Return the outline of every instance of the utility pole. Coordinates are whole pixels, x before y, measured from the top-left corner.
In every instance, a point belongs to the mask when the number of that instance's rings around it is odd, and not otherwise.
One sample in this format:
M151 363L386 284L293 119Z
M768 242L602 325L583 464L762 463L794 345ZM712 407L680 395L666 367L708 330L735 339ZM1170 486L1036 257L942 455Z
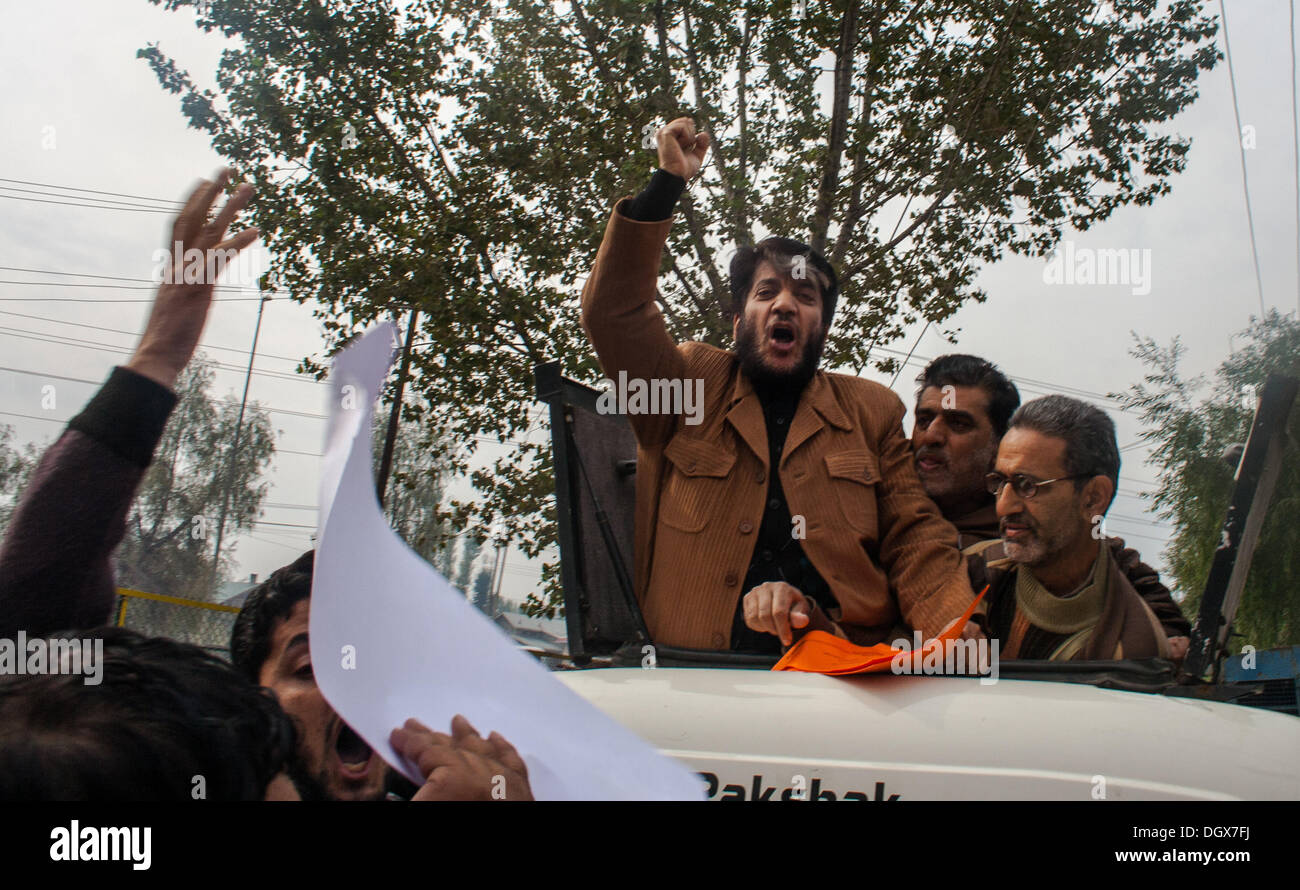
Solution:
M508 543L504 541L499 541L496 545L496 557L493 568L493 579L491 589L491 604L493 612L500 612L500 593L504 574Z
M399 371L395 395L391 411L376 484L377 494L380 505L384 505L388 480L390 475L395 443L400 421L400 413L404 397L404 389L409 370L413 339L417 324L419 309L412 307Z
M271 295L264 295L259 302L255 331L250 351L244 386L230 458L228 463L218 522L214 552L211 585L215 592L219 570L219 561L226 518L236 462L242 434L242 423L246 406L257 345L259 337L265 303L271 299Z

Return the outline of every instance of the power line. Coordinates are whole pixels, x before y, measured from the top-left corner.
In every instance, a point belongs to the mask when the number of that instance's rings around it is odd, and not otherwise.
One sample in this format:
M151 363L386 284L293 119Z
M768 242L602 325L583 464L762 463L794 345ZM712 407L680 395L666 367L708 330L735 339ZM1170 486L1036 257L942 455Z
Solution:
M159 208L117 200L94 198L88 199L98 203L85 206L99 206L108 209L143 209L158 210ZM15 188L10 186L0 186L0 190L8 192L20 192L26 194L40 195L44 198L67 198L78 197L38 190L24 189ZM0 195L0 197L17 197L9 195Z
M8 315L31 320L38 320L50 323L121 334L138 338L141 332L106 327L30 314L14 312L9 310L0 310L0 315ZM244 350L231 347L226 347L208 343L203 343L200 348L206 350L230 351L243 353ZM303 360L259 352L258 357L297 363Z
M1236 127L1235 139L1238 144L1241 168L1243 190L1248 221L1251 248L1260 305L1261 316L1265 314L1265 309L1262 290L1262 281L1248 184L1245 148L1242 142L1242 128L1235 80L1235 76L1229 44L1228 29L1225 0L1220 0L1221 16L1223 23L1224 50L1228 66Z
M296 552L301 552L302 547L271 540L266 538L262 538L252 534L247 534L243 536L250 540L279 547Z
M158 287L161 282L148 278L131 277L37 269L25 267L13 267L0 265L0 270L24 272L33 274L50 275L66 277L91 278L105 280L141 283L149 287L125 288L123 289L149 289ZM96 287L98 285L77 284L58 284L40 281L35 282L6 282L6 283L31 285ZM213 289L246 290L244 286L225 284L215 284ZM271 291L264 291L263 294L278 296L291 297L287 292Z
M36 415L32 415L14 412L0 411L0 415L9 416L28 419L54 423L61 425L65 425L68 421L63 419L53 418Z
M911 359L914 352L921 342L931 326L932 321L928 319L912 348L900 364L899 367L891 381L888 387L892 390L903 370ZM883 347L881 351L886 351Z
M0 297L0 302L37 302L60 303L68 302L106 304L150 304L154 302L154 297L134 299L108 298L110 299L92 298L34 297ZM211 302L220 303L258 301L263 297L214 297ZM14 284L28 284L31 282L0 282Z
M155 290L160 286L161 282L152 282L140 285L90 284L80 282L61 282L0 280L0 284L91 289L142 290ZM245 291L251 288L234 285L213 285L214 289L233 290ZM274 292L263 292L263 296L274 296ZM149 279L122 279L145 282Z
M115 197L123 197L160 203L174 204L179 208L183 206L182 202L169 199L154 198L136 195L65 186L8 178L0 178L0 182L8 182L26 185L30 185L61 190L107 195Z
M18 329L0 327L0 336L7 336L15 338L123 355L133 355L134 349L121 347L54 334L44 335ZM326 386L324 382L285 372L257 369L253 373L260 376L292 382L307 383L318 386ZM211 359L214 369L226 372L236 372L243 373L244 369L233 366L227 363ZM80 378L65 378L73 381L100 385L102 381L85 380ZM58 375L44 375L53 377Z
M19 201L97 209L105 209L132 212L144 212L174 215L176 211L170 210L114 206L103 204L95 204L47 200L38 198L28 198L12 195L0 194L0 198Z
M4 371L38 377L45 379L55 379L97 386L103 386L103 381L0 366L0 371ZM267 412L318 420L327 420L329 415L282 408L259 404L259 408ZM522 446L529 443L520 440L495 438L488 436L474 435L469 438L488 444ZM322 457L319 453L283 450L283 453L305 456ZM59 421L34 415L24 415L14 414L18 416L66 424L66 420ZM0 335L14 336L6 333L0 328ZM274 372L259 372L269 374ZM282 452L277 448L277 454Z
M323 454L318 453L290 450L277 447L275 452L278 454L287 454L299 456L306 456L318 458L323 457Z
M1066 385L1047 382L1008 373L1008 377L1032 393L1038 388L1058 393L1110 403L1117 403L1115 399L1108 395ZM923 367L929 364L934 358L911 353L904 353L900 350L877 346L879 351L898 356L905 356L903 363Z

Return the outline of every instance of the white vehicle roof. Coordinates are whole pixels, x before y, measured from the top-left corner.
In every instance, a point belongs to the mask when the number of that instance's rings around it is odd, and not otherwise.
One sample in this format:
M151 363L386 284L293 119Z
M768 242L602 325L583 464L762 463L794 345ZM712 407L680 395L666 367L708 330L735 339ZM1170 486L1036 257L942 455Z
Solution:
M607 668L557 673L573 690L664 752L703 774L702 787L711 799L934 800L1081 800L1300 799L1300 718L1243 706L1055 682L1004 680L983 686L977 678L877 675L842 678L793 672L660 667L655 669Z

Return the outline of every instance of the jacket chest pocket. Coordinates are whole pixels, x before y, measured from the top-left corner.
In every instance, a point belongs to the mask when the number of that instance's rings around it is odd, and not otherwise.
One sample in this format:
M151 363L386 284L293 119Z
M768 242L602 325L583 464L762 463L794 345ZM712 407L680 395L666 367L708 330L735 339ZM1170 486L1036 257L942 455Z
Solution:
M881 478L876 456L865 449L838 452L825 457L830 487L834 492L844 519L854 530L874 538L878 530L877 496L876 487Z
M706 526L711 515L725 509L731 472L736 461L736 454L721 443L686 437L679 434L664 449L669 466L659 505L659 517L665 524L683 531L698 532Z

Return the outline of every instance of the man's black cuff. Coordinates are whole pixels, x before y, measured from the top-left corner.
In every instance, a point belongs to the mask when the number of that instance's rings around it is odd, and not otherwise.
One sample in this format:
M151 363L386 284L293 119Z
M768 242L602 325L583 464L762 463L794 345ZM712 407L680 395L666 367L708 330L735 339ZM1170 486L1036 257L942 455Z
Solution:
M125 459L143 468L148 467L167 421L177 401L177 397L171 390L148 378L120 366L114 368L108 380L82 411L68 423L68 428L82 433L96 440Z
M657 168L645 189L635 197L621 205L620 210L623 216L633 220L647 222L662 221L671 217L676 204L686 187L686 179Z

